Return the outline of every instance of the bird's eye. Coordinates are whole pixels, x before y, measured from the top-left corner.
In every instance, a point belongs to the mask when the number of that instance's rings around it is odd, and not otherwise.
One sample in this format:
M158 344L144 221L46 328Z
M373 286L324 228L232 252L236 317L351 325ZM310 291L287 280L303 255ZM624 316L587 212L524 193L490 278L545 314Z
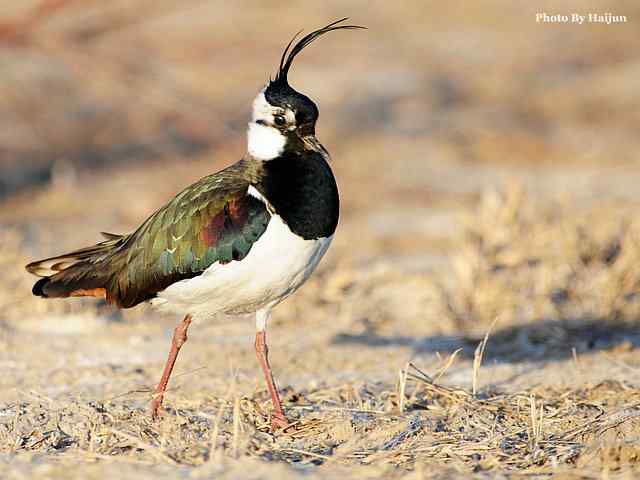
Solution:
M285 117L281 115L278 115L274 116L274 123L279 126L283 126L286 122Z

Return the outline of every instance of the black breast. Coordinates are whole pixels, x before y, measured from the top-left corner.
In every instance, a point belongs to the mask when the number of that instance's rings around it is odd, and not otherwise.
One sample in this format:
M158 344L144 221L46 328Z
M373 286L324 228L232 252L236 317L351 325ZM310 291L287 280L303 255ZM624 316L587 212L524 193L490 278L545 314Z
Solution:
M285 151L280 157L264 162L264 176L256 186L286 223L295 234L307 240L332 236L337 226L339 214L339 196L334 176L328 164L320 153L306 151L302 153Z

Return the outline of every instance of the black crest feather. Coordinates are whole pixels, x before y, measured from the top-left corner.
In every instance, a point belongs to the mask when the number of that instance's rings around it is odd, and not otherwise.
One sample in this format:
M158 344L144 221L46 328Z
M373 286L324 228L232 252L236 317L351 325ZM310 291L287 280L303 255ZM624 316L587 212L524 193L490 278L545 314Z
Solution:
M291 49L292 44L302 31L297 32L295 36L291 40L286 47L282 55L278 72L274 82L280 82L287 83L287 76L292 63L295 57L307 46L321 36L329 32L337 30L366 29L366 27L355 25L339 25L349 19L346 17L328 24L324 27L314 31L301 38Z

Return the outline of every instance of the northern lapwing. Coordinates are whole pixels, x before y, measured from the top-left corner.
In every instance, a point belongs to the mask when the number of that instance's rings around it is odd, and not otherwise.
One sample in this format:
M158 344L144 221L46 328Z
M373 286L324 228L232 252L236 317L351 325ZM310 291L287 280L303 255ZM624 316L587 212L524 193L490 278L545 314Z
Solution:
M364 27L344 24L346 17L306 35L292 47L297 35L289 42L282 55L276 76L259 93L253 102L252 117L248 127L248 149L242 160L189 186L148 218L132 233L124 235L104 234L105 240L95 245L26 265L27 271L41 277L33 287L33 294L46 298L99 297L121 308L129 308L146 301L161 312L186 315L175 329L167 362L151 403L151 416L158 417L166 387L179 351L187 339L187 331L192 321L208 320L218 314L255 314L256 329L255 350L265 376L274 411L271 419L272 429L288 427L269 364L265 330L273 308L300 287L310 276L329 247L338 223L339 211L338 189L328 161L330 155L314 135L319 110L313 101L290 86L287 78L294 58L314 40L331 31Z

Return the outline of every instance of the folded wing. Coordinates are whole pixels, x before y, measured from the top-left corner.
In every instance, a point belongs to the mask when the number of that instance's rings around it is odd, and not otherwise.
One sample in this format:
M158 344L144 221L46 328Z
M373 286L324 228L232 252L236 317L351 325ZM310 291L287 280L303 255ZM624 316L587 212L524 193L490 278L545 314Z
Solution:
M249 183L241 174L242 162L217 173L204 178L180 193L150 217L132 235L112 236L100 244L57 257L36 262L27 266L27 271L44 277L34 285L34 294L47 297L61 297L86 295L106 297L108 301L127 308L149 299L173 283L200 275L215 262L224 263L242 260L267 228L270 216L263 202L248 194Z

